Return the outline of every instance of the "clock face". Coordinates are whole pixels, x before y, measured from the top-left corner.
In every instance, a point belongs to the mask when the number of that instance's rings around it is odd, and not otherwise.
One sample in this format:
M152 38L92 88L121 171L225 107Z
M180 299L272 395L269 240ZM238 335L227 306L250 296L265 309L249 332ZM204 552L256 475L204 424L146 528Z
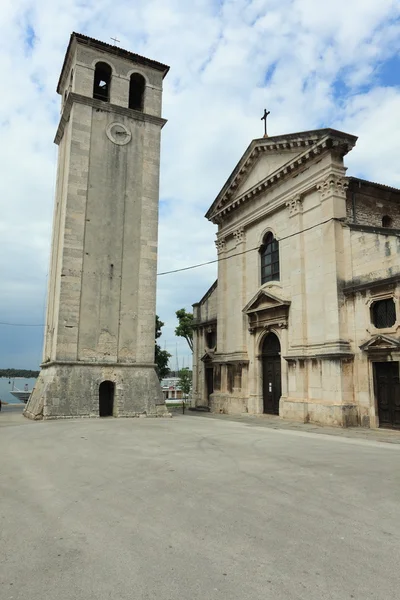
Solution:
M124 124L115 122L108 125L106 131L107 137L114 143L118 145L124 145L130 142L132 135L128 128Z

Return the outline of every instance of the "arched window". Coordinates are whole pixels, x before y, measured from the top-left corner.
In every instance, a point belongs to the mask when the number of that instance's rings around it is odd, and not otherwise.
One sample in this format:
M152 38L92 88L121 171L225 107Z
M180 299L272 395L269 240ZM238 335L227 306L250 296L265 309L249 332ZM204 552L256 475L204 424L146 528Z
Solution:
M100 62L96 64L94 77L93 98L101 100L107 102L110 100L110 94L111 80L112 70L110 66L105 63Z
M382 227L387 228L391 228L393 222L390 216L388 215L384 215L382 218Z
M261 285L269 281L279 280L280 276L279 261L279 244L271 232L266 234L263 244L260 249L261 261Z
M130 79L129 98L129 108L134 110L143 111L144 107L145 80L143 76L137 73L132 74Z

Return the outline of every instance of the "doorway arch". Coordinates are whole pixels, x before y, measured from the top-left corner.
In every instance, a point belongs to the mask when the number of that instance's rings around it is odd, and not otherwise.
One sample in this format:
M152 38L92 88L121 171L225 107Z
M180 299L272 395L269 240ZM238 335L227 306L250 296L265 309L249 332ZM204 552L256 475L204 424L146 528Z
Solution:
M115 387L113 382L106 380L101 383L99 387L99 417L113 416L114 400L114 389Z
M263 413L279 415L279 402L281 395L281 358L280 354L281 350L279 338L273 333L268 333L263 340L261 353L262 363L263 397Z

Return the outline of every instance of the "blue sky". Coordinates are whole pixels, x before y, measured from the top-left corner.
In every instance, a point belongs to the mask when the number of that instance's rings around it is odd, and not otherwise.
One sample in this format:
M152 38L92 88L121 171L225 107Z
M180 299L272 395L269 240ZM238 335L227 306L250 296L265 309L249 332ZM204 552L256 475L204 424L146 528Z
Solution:
M69 36L75 30L108 42L113 35L121 41L120 46L172 66L165 81L163 115L168 121L162 133L161 202L159 236L159 272L215 259L215 226L204 220L204 214L252 138L263 136L261 117L264 107L270 109L269 134L273 135L329 126L360 136L356 147L346 159L349 174L400 187L398 116L400 112L400 3L396 0L336 0L332 2L309 0L99 0L3 0L0 15L0 61L3 89L0 98L0 238L3 246L0 255L0 322L41 325L44 316L57 152L53 139L59 117L60 100L55 90ZM174 354L177 346L180 362L190 363L185 341L174 338L175 310L199 300L216 278L216 267L212 266L158 278L157 312L166 324L161 342ZM36 368L39 364L42 350L42 328L0 325L0 367Z

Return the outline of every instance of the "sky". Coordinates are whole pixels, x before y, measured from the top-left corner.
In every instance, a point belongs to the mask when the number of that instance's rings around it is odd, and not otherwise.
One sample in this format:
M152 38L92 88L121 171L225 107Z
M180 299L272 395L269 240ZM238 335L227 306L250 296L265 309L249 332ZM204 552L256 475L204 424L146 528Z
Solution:
M348 174L400 187L400 129L400 0L146 0L0 0L0 65L1 69L0 124L0 322L15 325L0 325L0 367L37 368L41 360L53 207L57 150L53 141L59 118L60 100L55 89L71 31L76 31L112 44L111 37L118 37L120 47L172 66L164 82L163 115L168 121L162 132L158 271L163 272L216 259L215 241L216 227L203 217L252 139L263 136L262 114L265 107L271 111L268 127L270 136L331 126L359 137L356 147L346 158ZM190 365L190 353L184 339L174 337L175 311L180 308L191 309L216 279L216 264L158 278L157 312L165 325L160 344L172 353L171 367Z

